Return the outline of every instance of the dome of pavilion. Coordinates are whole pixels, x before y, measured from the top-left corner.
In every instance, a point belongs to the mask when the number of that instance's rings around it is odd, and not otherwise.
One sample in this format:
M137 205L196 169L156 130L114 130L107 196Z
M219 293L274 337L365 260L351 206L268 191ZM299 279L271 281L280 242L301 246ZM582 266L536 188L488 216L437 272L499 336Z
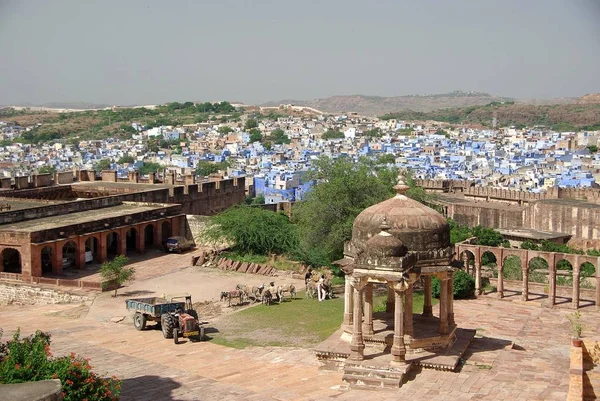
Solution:
M418 260L445 258L450 246L450 228L445 218L438 212L406 196L409 187L401 181L394 188L397 194L392 198L379 203L364 210L358 215L353 224L351 247L359 252L367 252L369 247L368 241L380 233L382 224L390 227L387 231L407 247L409 252L420 254Z

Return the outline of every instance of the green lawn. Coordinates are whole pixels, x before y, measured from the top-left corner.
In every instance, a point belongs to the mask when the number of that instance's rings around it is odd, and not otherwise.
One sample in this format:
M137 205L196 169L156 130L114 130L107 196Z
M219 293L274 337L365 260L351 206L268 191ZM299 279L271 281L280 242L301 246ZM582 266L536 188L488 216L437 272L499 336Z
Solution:
M212 326L219 332L208 334L214 343L235 348L244 348L250 346L286 346L311 347L323 341L340 328L343 318L344 303L343 296L334 299L321 302L304 298L304 293L300 292L294 300L268 306L260 305L237 312L223 317ZM423 293L414 293L413 307L414 313L421 313L423 305ZM385 295L374 297L374 311L384 310Z

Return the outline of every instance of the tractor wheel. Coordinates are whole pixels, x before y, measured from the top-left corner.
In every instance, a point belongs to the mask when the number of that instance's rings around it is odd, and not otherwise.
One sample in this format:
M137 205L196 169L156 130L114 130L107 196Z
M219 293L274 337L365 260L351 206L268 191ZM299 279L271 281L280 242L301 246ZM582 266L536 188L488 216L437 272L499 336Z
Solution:
M166 313L162 315L161 316L161 325L162 331L164 338L168 339L173 337L173 331L175 326L174 317L170 314Z
M184 312L186 313L193 317L197 320L199 319L197 311L193 309L189 309Z
M139 331L145 329L146 325L146 316L140 312L136 312L134 315L133 320L135 328Z
M173 331L173 336L174 344L178 344L179 342L179 331L176 327Z

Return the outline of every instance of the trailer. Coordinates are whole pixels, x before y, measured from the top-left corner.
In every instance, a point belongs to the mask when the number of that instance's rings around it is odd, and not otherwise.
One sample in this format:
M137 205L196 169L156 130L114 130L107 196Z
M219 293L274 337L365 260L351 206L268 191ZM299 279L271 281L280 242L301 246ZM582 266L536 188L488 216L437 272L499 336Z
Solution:
M173 338L176 344L180 335L184 337L195 338L202 340L204 337L204 329L199 322L197 312L193 309L190 295L171 296L166 298L159 297L137 298L128 299L125 301L127 310L134 311L133 321L134 325L137 330L144 330L148 321L153 321L160 325L165 338Z

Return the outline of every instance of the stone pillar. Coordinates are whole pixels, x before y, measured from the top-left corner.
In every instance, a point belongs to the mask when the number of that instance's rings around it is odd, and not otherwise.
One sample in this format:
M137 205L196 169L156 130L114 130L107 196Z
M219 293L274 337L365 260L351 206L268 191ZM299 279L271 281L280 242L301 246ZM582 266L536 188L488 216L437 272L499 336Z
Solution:
M579 280L580 278L580 274L579 269L574 269L573 272L573 287L572 304L573 308L577 309L579 308L580 288L580 284Z
M428 275L429 276L424 276L424 298L423 317L433 317L432 308L432 277Z
M393 313L395 308L395 293L392 287L388 286L387 298L386 307L386 312L389 313Z
M522 291L521 300L524 301L528 301L528 270L527 265L523 270L523 276Z
M439 334L448 334L448 310L447 306L448 298L448 281L446 277L443 277L440 281L440 290L439 307L440 305L439 314L439 325L438 330Z
M404 362L406 353L404 338L404 315L402 295L404 294L401 291L395 290L394 330L393 343L391 353L393 357L393 362L400 363Z
M453 309L453 276L451 273L450 276L448 280L448 292L447 290L448 296L448 303L447 307L448 311L448 323L449 327L455 326L454 314Z
M53 252L52 257L52 271L53 273L58 275L62 274L63 269L62 265L63 253L63 242L61 241L55 243Z
M143 225L139 225L135 227L136 229L136 252L140 253L144 253L145 251L145 233Z
M556 270L555 266L550 268L549 277L549 300L548 302L550 307L554 306L556 301Z
M353 289L351 281L352 280L351 276L347 275L345 277L344 307L344 319L343 324L348 327L352 325L353 321Z
M481 273L481 264L476 262L475 263L475 292L477 296L481 295L482 293L482 289L481 282L482 284Z
M466 272L469 273L469 260L468 256L466 252L465 251L462 255L462 259L464 267Z
M504 295L503 292L504 292L503 279L503 264L504 262L502 260L502 265L498 271L497 286L497 298L502 299Z
M414 335L413 324L413 285L411 282L405 292L405 300L404 323L404 333L412 337Z
M127 253L127 228L123 228L118 231L117 256L118 255L126 255Z
M85 253L86 251L85 246L85 242L84 238L80 236L75 240L77 244L77 253L76 266L79 270L85 266Z
M362 317L363 313L362 302L362 286L361 279L354 279L353 288L353 329L352 338L350 346L351 352L349 359L356 361L362 361L364 358L364 350L365 346L362 334Z
M596 309L599 310L600 310L600 276L597 276L596 279L596 301L595 299ZM598 274L598 272L595 273Z
M98 249L96 250L97 254L97 262L100 263L104 263L107 259L107 236L109 232L103 232L100 234L100 238L98 242Z
M373 283L366 283L364 290L364 311L363 334L371 336L374 334L373 325Z

